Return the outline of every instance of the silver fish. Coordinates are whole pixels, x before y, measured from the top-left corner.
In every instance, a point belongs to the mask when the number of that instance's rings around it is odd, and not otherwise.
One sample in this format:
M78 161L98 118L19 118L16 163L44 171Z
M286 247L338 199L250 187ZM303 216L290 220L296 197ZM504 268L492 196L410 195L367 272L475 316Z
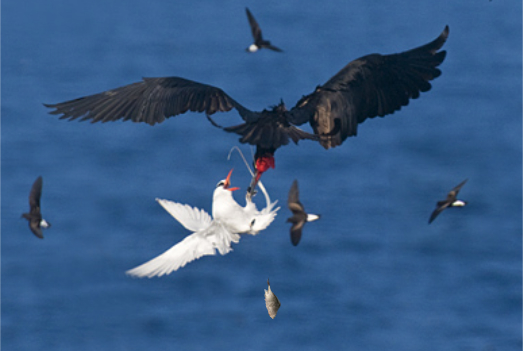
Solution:
M268 311L269 316L273 319L275 318L278 311L281 305L280 301L278 299L275 294L271 291L269 280L267 281L268 287L267 291L264 289L265 293L265 297L266 307Z

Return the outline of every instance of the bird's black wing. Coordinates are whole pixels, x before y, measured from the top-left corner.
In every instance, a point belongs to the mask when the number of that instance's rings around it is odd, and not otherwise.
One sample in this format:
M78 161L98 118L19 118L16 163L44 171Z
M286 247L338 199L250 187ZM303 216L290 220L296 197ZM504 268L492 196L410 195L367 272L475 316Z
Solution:
M29 221L29 225L30 229L35 236L41 239L43 239L44 238L42 230L40 226L40 221L41 220L33 219Z
M259 25L252 14L248 8L246 8L246 12L250 26L253 38L254 38L255 42L256 43L257 43L263 40L262 37L262 33Z
M453 198L455 201L455 199L463 185L466 183L468 179L466 179L454 188L448 193L448 198Z
M316 134L331 135L327 138L321 138L320 142L326 149L340 145L348 137L357 134L357 125L368 118L390 114L407 105L410 99L417 99L421 92L425 92L431 89L430 81L440 76L441 72L437 67L442 63L446 55L446 51L437 51L444 45L449 33L449 29L447 25L440 36L430 43L411 50L396 54L387 55L371 54L352 61L322 86L318 86L314 92L302 98L290 112L290 121L297 125L309 122Z
M294 213L302 213L304 212L304 208L299 199L299 191L298 184L297 180L294 180L289 191L288 198L288 206L290 210Z
M100 93L56 104L43 104L47 107L55 109L51 114L63 115L59 118L72 120L80 118L80 121L89 120L93 123L121 120L130 120L134 122L144 122L152 125L163 122L167 118L181 114L188 111L201 112L211 115L219 111L224 112L229 111L233 108L237 109L243 119L248 119L251 112L229 96L222 90L216 87L177 77L164 77L160 78L143 78L143 81L135 83Z
M446 202L440 206L438 202L438 207L433 211L429 220L429 224L444 210L448 207L449 204Z
M30 213L31 212L36 211L40 214L40 200L42 191L43 181L42 177L40 175L35 181L32 186L29 196Z
M294 246L297 246L301 239L302 235L302 230L305 223L305 221L300 221L302 222L293 223L293 224L290 230L291 241Z
M263 47L266 47L268 49L278 52L283 52L283 50L271 44L267 44L267 45Z

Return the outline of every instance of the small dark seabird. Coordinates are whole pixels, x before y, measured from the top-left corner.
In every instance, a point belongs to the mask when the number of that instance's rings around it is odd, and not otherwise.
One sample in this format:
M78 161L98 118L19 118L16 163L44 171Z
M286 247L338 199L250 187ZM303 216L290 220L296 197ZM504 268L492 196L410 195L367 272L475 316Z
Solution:
M274 167L274 152L291 140L295 143L304 139L317 141L326 149L341 145L346 138L357 134L358 125L369 118L380 117L393 113L420 96L420 92L428 92L431 88L430 81L440 76L441 72L437 67L445 60L446 51L439 51L447 39L450 30L447 25L440 36L430 43L401 53L388 55L372 54L364 56L349 63L323 85L319 85L311 94L302 97L292 109L288 110L283 102L269 109L258 112L247 109L219 88L178 77L146 78L142 81L100 93L60 103L43 105L54 109L50 114L61 115L60 119L100 122L120 120L146 123L152 125L162 122L166 119L189 111L204 112L213 125L241 136L240 142L256 146L255 161L255 171L250 188L252 193L262 173ZM235 108L245 123L222 128L209 117L217 112L225 112ZM315 134L308 133L296 127L308 122Z
M248 52L255 52L262 48L266 48L278 52L282 52L282 50L275 46L271 45L270 41L264 40L262 36L262 32L257 22L253 16L248 8L246 8L247 15L251 29L252 35L254 39L254 43L249 46L246 50Z
M33 184L29 197L30 213L23 213L21 216L29 221L29 226L31 230L38 238L43 239L43 236L41 228L47 228L52 225L43 219L40 210L40 201L42 190L43 180L40 175Z
M467 202L457 199L457 196L462 186L466 183L468 179L466 179L450 191L447 195L446 200L440 201L437 202L437 208L433 212L429 220L429 224L444 210L448 207L461 207L466 206Z
M291 230L290 228L291 241L294 246L297 246L301 238L302 234L302 230L305 223L317 220L321 217L320 215L310 214L306 213L303 206L299 200L299 194L298 183L295 179L289 191L288 200L288 206L294 215L286 221L292 223Z

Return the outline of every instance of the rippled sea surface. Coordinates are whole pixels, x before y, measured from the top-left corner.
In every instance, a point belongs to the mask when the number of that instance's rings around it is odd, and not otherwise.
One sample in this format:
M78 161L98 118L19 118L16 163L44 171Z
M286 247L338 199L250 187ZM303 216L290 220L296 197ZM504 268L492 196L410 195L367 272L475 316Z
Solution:
M6 1L2 3L1 195L2 347L6 350L454 350L521 350L522 306L522 199L521 2L496 0L371 2L367 1L155 1ZM369 53L395 53L413 48L435 39L447 24L450 30L442 76L433 82L433 89L394 114L360 124L358 135L331 151L306 141L280 149L276 155L276 168L262 177L271 197L283 206L273 225L257 236L244 237L229 255L202 258L164 278L132 280L123 272L159 254L190 234L153 200L158 196L211 211L211 198L215 185L234 166L233 184L245 190L250 178L238 155L227 161L227 154L238 138L214 128L202 114L186 113L154 127L126 122L99 124L61 121L42 105L89 95L154 76L179 76L219 87L249 109L260 110L284 100L289 107L354 59ZM307 225L300 245L293 248L289 238L287 192L294 178L300 180L301 200L309 211L323 214L321 220ZM41 174L44 179L42 212L52 226L41 241L34 237L19 215L27 210L30 185ZM266 37L285 52L244 52L251 40L244 7L249 6ZM445 211L429 226L427 222L436 202L465 178L469 179L459 194L469 206ZM268 315L262 295L268 278L282 305L274 321ZM214 116L221 125L237 124L241 120L235 111ZM252 150L241 144L242 151L249 156Z

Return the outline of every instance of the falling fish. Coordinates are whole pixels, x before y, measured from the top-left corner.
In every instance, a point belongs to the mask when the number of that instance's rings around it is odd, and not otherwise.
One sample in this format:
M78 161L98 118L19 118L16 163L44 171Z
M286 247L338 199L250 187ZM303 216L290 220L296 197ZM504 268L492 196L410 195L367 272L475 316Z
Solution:
M281 304L277 297L276 296L271 290L269 280L269 278L267 282L268 286L268 290L264 289L265 293L265 297L266 307L268 311L269 316L273 319L276 317L277 312L280 308Z

